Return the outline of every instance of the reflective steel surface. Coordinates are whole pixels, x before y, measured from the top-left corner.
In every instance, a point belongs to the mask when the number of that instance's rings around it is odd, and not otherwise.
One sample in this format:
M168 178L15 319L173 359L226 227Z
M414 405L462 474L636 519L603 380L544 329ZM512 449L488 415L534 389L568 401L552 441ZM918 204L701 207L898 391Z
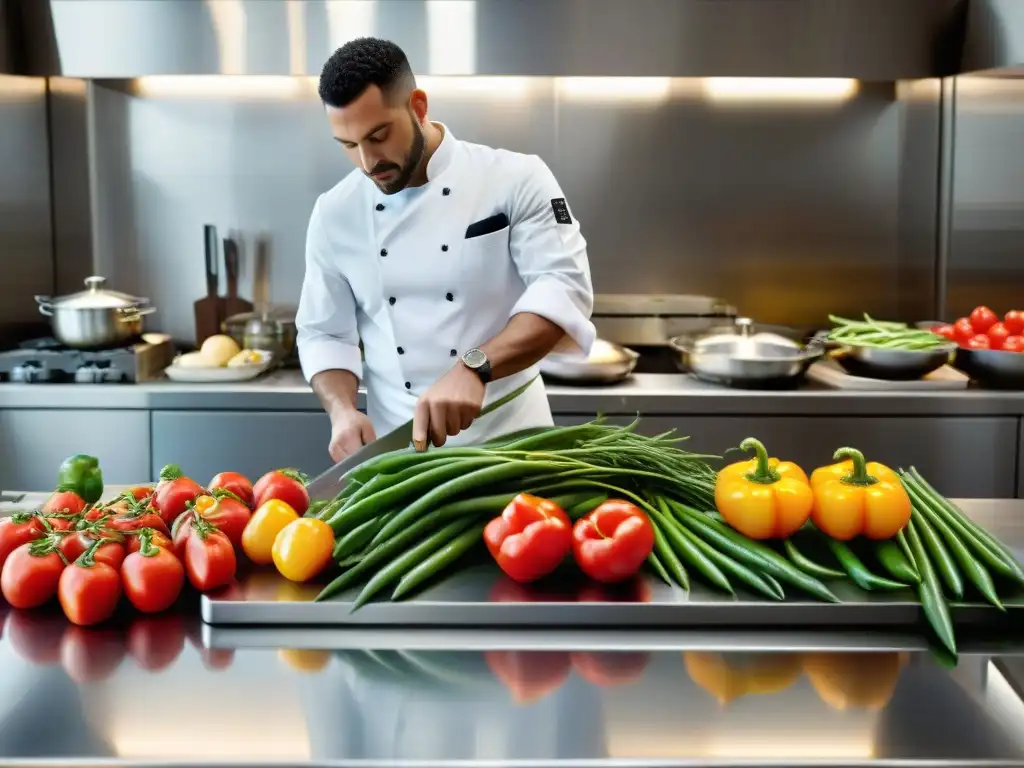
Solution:
M1024 709L1019 672L1024 643L1006 640L1000 653L965 649L955 669L945 666L915 643L899 637L805 635L736 647L730 635L675 635L651 642L635 636L619 642L536 632L523 643L509 630L486 637L449 633L429 639L416 632L373 633L300 648L254 642L239 634L230 647L207 648L200 625L183 614L126 622L111 629L77 630L52 613L10 612L0 624L0 763L139 763L404 764L487 765L519 760L524 765L635 765L756 764L891 765L919 761L1024 764Z

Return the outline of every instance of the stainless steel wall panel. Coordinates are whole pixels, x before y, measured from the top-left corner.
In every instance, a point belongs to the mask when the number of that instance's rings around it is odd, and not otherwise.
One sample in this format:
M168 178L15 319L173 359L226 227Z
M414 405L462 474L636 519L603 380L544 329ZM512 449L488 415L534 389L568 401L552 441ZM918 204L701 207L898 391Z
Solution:
M1024 79L961 75L956 82L953 201L948 269L948 301L946 315L951 318L965 314L978 304L986 304L998 312L1024 305L1024 102Z
M846 77L881 80L930 77L954 72L959 62L965 0L580 0L236 0L33 0L32 45L46 53L32 58L43 73L77 77L132 77L157 74L315 74L333 49L354 36L373 34L395 40L406 48L417 71L427 74L577 76L711 76Z
M1024 5L1018 0L970 0L965 18L964 29L963 55L958 72L1014 68L1024 66Z
M41 319L33 295L51 293L53 288L49 163L47 130L46 83L44 79L0 75L0 275L0 334L7 335L15 326L36 324Z

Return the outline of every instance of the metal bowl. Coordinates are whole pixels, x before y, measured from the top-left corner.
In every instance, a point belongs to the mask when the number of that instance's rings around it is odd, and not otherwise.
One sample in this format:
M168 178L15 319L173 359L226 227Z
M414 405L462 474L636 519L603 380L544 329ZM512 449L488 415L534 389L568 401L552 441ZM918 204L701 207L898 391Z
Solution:
M1008 352L993 350L978 350L961 348L957 351L955 365L984 387L996 389L1024 389L1024 353Z
M600 339L598 343L609 347L615 359L597 359L576 355L550 354L541 360L540 369L543 377L573 384L593 384L597 385L617 383L629 377L636 367L640 355L632 349Z
M937 370L952 360L957 350L957 344L950 344L924 350L905 350L843 344L828 352L829 357L836 360L847 372L855 376L892 381L907 381L919 379Z

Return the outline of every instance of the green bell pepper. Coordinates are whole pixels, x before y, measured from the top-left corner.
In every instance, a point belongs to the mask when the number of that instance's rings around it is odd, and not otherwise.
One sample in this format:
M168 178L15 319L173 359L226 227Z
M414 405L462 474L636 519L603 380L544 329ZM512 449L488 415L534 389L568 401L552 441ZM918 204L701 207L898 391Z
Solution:
M102 496L104 487L102 472L97 458L84 454L76 454L64 460L59 469L57 484L58 488L75 492L90 505L99 501Z

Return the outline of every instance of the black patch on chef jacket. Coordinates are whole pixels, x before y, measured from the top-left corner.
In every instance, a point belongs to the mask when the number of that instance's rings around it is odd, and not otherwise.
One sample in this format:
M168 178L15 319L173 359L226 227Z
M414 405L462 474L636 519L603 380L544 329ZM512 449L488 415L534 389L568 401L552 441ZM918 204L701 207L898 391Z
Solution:
M557 224L572 224L572 219L565 198L553 198L551 203Z
M471 224L467 229L465 235L466 239L477 237L497 232L509 226L509 221L508 216L504 213L499 213Z

